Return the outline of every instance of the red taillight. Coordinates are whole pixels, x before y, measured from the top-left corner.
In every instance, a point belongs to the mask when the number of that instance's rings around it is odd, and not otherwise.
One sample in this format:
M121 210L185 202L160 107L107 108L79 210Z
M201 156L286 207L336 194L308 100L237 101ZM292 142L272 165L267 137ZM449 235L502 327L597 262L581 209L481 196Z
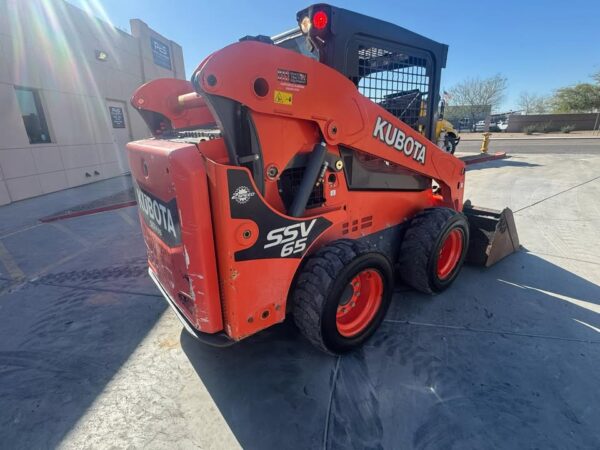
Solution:
M323 11L319 11L314 14L312 19L313 23L313 25L316 29L321 30L325 28L328 22L328 18L327 14Z

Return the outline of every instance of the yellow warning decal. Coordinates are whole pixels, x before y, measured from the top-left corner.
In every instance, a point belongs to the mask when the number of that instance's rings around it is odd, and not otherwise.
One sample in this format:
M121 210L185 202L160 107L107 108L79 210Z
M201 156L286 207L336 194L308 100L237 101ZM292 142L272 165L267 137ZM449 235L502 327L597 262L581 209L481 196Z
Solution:
M293 94L291 93L275 90L274 93L274 103L286 105L292 105L293 99Z

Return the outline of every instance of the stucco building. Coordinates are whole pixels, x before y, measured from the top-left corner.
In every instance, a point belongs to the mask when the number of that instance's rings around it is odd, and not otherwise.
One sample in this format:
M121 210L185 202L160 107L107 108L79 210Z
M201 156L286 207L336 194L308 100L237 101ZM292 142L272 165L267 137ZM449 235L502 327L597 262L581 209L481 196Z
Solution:
M126 142L148 136L147 127L128 102L135 88L152 79L164 77L185 78L182 50L179 45L154 31L139 19L130 20L131 33L126 33L62 0L0 0L0 205L43 194L116 176L129 171L125 153Z

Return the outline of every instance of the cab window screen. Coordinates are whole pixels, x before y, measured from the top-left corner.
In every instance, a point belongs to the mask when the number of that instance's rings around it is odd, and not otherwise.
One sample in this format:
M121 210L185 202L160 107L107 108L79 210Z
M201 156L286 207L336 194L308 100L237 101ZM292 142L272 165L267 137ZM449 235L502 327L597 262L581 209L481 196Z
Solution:
M412 55L399 49L385 48L360 43L358 47L358 69L359 79L357 85L359 92L384 108L389 112L418 131L423 133L425 129L430 97L430 78L428 74L428 58Z

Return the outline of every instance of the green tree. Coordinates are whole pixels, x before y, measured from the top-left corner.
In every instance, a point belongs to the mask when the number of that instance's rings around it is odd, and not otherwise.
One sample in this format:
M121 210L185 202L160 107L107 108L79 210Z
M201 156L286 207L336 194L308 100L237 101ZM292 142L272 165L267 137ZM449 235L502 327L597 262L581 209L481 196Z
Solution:
M592 76L597 84L585 83L581 83L571 86L558 89L555 94L552 100L554 110L558 112L596 112L600 111L600 71Z

